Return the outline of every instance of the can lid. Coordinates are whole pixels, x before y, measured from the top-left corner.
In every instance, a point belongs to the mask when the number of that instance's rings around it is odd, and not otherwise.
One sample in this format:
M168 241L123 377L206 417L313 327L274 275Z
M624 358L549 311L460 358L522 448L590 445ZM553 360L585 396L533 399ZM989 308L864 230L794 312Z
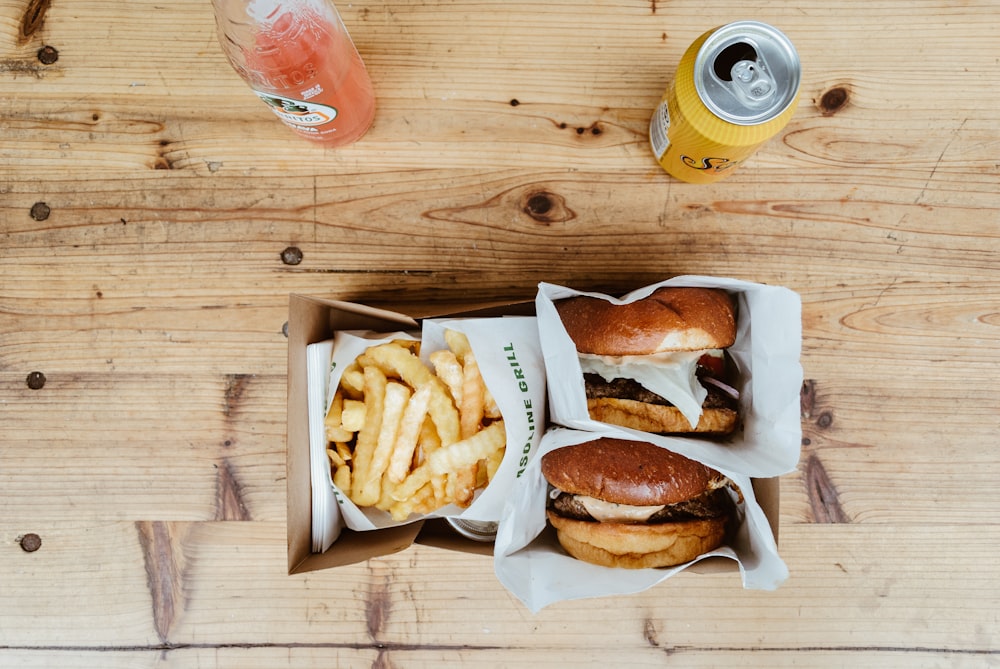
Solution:
M498 526L497 522L467 520L456 517L448 517L447 522L460 534L465 537L476 541L487 542L491 542L495 540Z
M763 123L782 114L796 100L801 80L801 69L798 55L790 40L775 27L755 21L741 21L728 24L713 32L702 45L696 57L694 68L696 90L703 103L719 118L738 125L754 125Z

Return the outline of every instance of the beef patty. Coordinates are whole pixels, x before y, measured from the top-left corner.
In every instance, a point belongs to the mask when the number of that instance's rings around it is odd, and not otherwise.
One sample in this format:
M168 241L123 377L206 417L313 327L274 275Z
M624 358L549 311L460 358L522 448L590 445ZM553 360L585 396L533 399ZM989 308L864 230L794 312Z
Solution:
M609 382L599 375L595 374L584 374L586 395L587 399L612 398L633 400L650 404L673 406L671 402L647 389L633 379L617 378ZM709 393L702 405L705 409L727 409L736 410L737 406L736 400L714 385L701 383Z
M693 499L666 506L651 516L647 523L677 522L705 518L716 518L729 514L734 502L724 487L705 493ZM564 493L549 501L549 506L561 516L586 521L595 521L575 495Z

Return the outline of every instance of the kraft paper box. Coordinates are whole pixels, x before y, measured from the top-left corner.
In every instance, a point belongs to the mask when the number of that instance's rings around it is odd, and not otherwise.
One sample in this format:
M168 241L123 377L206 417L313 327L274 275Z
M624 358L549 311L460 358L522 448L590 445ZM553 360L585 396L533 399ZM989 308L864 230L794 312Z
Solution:
M338 331L368 331L382 333L408 332L420 337L422 324L416 319L482 319L502 317L534 317L533 303L487 305L454 313L403 313L343 301L292 295L289 304L288 346L287 516L288 573L299 573L350 564L403 550L415 542L466 552L492 555L493 544L472 541L456 534L440 517L358 531L347 528L329 484L328 467L317 477L316 469L310 466L311 450L317 446L310 441L310 402L325 402L324 393L310 393L309 355L330 355L330 349L322 351L322 345L332 341ZM533 429L530 442L536 447L545 426L544 371L539 347L535 344L534 378L539 380L537 411L537 430ZM506 496L488 495L492 484L478 496L480 514L493 511L497 520ZM314 515L319 512L337 514L337 525L329 535L318 540L321 530ZM538 340L533 318L512 318L512 327L525 334L526 321L530 320L530 337ZM501 470L521 459L521 444L516 450L509 445ZM314 489L320 499L329 495L329 503L314 507ZM467 509L470 520L476 514L477 502ZM509 480L515 476L517 467L507 468ZM470 328L475 326L475 321L466 323ZM524 361L528 365L531 357L525 356Z
M292 295L290 299L288 341L287 529L289 574L300 573L351 564L400 551L416 543L488 556L494 554L494 545L466 540L456 534L440 518L367 532L344 530L328 550L313 553L307 382L307 346L330 339L337 330L373 330L378 331L415 330L419 327L415 318L444 316L447 308L407 314L338 300ZM761 511L777 543L779 511L779 478L751 477L752 488ZM535 316L536 303L508 303L498 302L464 309L450 315L464 317L510 315ZM740 566L731 559L711 558L693 565L688 571L696 573L717 572L739 572Z

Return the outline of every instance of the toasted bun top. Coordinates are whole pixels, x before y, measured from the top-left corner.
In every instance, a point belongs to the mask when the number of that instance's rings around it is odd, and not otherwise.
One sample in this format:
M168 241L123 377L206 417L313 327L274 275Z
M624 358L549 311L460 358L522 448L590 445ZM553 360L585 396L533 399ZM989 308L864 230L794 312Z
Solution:
M650 443L608 438L600 438L591 442L559 448L546 454L541 461L542 474L550 484L567 493L583 495L613 503L644 506L649 505L672 504L688 500L722 484L725 479L720 473L702 464Z
M557 301L555 305L567 332L580 352L601 355L641 355L670 351L726 348L734 343L736 335L735 310L731 297L724 290L707 288L663 287L647 297L621 306L600 298L579 296Z

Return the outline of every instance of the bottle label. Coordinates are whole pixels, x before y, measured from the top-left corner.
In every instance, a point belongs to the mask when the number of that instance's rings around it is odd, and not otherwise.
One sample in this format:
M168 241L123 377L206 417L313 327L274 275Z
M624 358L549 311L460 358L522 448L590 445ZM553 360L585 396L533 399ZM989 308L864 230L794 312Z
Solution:
M304 127L309 128L324 125L334 120L338 113L336 108L327 105L288 98L274 94L255 90L255 92L283 122L294 127Z

